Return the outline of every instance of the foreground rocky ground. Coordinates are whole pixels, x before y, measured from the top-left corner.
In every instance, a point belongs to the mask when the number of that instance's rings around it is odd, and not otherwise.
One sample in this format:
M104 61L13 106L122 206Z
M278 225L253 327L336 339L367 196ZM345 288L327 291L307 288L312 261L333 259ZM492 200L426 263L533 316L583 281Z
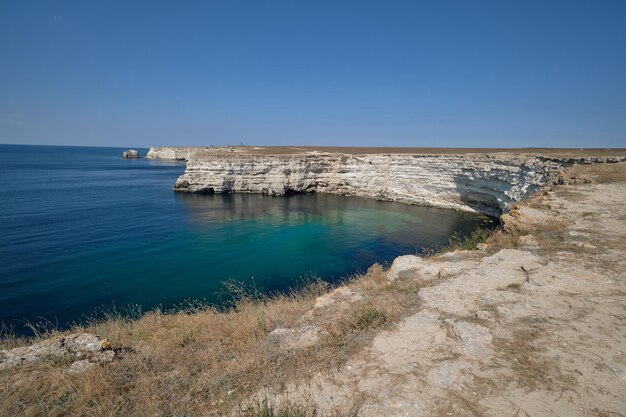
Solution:
M0 415L142 415L349 416L626 416L626 282L626 163L574 167L562 180L568 184L543 192L503 216L506 232L498 232L475 251L456 251L426 258L410 256L398 257L389 270L378 267L323 296L317 287L296 295L269 300L246 299L231 311L223 314L207 308L173 314L154 312L132 320L116 316L73 331L97 333L101 338L61 335L27 348L10 349L24 341L6 339L0 355ZM64 340L87 342L78 347Z
M622 416L626 411L626 289L624 272L626 267L626 168L621 164L578 168L575 176L587 175L585 182L594 177L594 183L570 185L534 198L528 205L516 208L503 218L509 234L506 246L515 246L490 254L490 245L479 245L484 251L451 253L426 259L410 256L397 258L388 274L389 280L409 280L421 282L419 311L376 335L371 344L335 372L315 376L304 386L292 386L292 393L310 395L317 406L329 413L357 410L359 416L485 415L492 416Z

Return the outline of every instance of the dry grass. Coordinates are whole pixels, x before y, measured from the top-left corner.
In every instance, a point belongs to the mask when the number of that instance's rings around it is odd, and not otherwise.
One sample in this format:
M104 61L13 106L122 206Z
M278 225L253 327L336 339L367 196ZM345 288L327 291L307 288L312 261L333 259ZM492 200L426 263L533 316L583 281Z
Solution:
M543 248L550 249L551 245L558 246L565 241L568 227L568 222L563 220L555 219L551 219L535 227L532 233L537 239Z
M595 417L624 417L624 414L619 413L608 410L603 410L596 408L595 409L591 411L593 412L592 416Z
M555 251L565 249L572 249L571 245L565 243L567 235L568 222L564 220L551 218L546 220L534 222L532 221L515 221L519 215L514 207L510 212L508 221L504 215L505 226L492 232L484 241L490 253L495 253L503 249L512 249L520 247L520 238L527 236L531 237L543 251Z
M528 390L545 389L552 391L563 391L571 388L576 382L574 378L563 373L555 361L544 355L544 350L538 341L541 331L541 326L537 323L528 323L518 326L511 337L503 338L495 338L493 343L498 357L494 362L495 366L499 366L513 371L515 376L513 380L520 387Z
M239 417L315 417L318 415L315 409L309 405L296 405L288 403L283 405L280 407L273 406L266 401L261 402L241 409L239 412Z
M491 375L483 377L476 375L472 377L471 389L474 395L462 390L449 390L450 395L442 398L435 404L433 415L440 416L483 416L488 414L484 408L485 403L477 399L491 396L493 392L509 386L513 383L519 388L528 392L540 390L559 393L574 389L577 383L576 379L570 375L565 374L559 365L559 361L548 356L548 349L542 347L541 338L545 336L547 330L545 320L535 317L520 318L514 325L507 326L511 329L511 334L506 337L493 337L494 356L484 367L501 371L495 376ZM482 307L492 312L496 317L501 317L496 307L492 305Z
M521 215L521 203L510 205L508 214L502 217L504 225L495 229L478 228L467 236L453 235L447 245L434 254L440 254L451 251L464 250L475 250L479 244L483 244L489 253L495 253L503 249L511 249L518 248L520 237L530 235L534 237L542 248L546 250L554 250L562 248L565 240L568 223L558 219L550 219L546 221L534 222L525 220L519 221ZM550 194L546 191L534 194L522 204L533 209L549 209L550 205L546 203L546 197Z
M621 183L626 182L626 169L624 169L626 162L622 162L620 163L599 164L585 165L578 165L573 167L568 170L570 174L576 178L588 178L598 183Z
M520 236L519 234L515 232L506 231L499 229L493 232L485 242L488 248L489 253L495 253L502 249L510 249L518 247L518 240Z
M265 406L242 408L242 404L267 387L279 389L287 382L305 381L314 373L336 368L371 341L377 329L387 326L418 307L416 284L400 280L387 286L384 268L377 264L364 275L353 277L347 284L355 291L366 295L347 309L341 302L307 316L317 296L328 291L328 286L318 282L298 292L267 298L245 292L228 312L204 306L194 306L185 311L171 312L153 311L134 318L113 314L102 320L70 331L86 331L108 338L118 357L113 363L95 367L79 374L67 374L68 361L46 362L0 371L0 416L197 416L204 415L279 416L313 416L316 411L292 406L280 410ZM324 330L314 345L298 349L285 349L267 334L277 328L293 328L312 323ZM20 342L5 336L4 345L11 345ZM50 333L39 336L49 337Z
M212 308L198 307L185 311L166 313L157 310L134 319L114 314L103 320L73 331L88 331L108 338L121 359L110 365L95 368L77 376L67 374L62 366L40 364L4 372L2 376L3 384L0 389L0 415L7 416L20 415L197 415L221 411L242 393L248 392L265 383L271 382L281 361L300 358L283 358L263 339L272 328L292 326L311 306L314 298L326 290L325 285L315 284L300 292L261 300L250 297L241 298L230 311L220 312Z
M449 241L448 245L442 248L438 253L440 254L452 251L463 250L475 250L480 243L485 243L494 232L493 230L484 228L475 228L468 236L463 236L457 233L453 234Z
M518 283L512 283L508 285L505 287L497 289L503 291L507 290L518 291L522 289L522 284Z

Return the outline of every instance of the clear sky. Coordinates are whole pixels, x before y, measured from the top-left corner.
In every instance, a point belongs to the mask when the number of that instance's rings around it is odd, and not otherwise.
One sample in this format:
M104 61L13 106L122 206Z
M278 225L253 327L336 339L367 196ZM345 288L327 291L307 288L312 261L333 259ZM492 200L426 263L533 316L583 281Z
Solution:
M210 1L59 1L4 0L0 6L0 143L130 146L244 144L286 145L522 147L527 146L582 147L626 147L626 0L369 1L365 0Z

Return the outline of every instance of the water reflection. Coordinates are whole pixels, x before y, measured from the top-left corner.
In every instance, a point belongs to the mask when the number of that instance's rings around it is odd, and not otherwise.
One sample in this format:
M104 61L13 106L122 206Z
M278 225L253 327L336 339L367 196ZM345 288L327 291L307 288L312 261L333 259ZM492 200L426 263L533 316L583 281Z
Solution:
M469 233L476 227L495 227L494 221L486 217L452 210L415 206L408 206L404 204L325 194L306 194L278 197L254 194L224 194L204 195L181 193L176 198L185 207L189 214L189 220L200 229L215 223L234 222L263 223L265 227L296 227L306 225L317 224L340 234L333 237L342 241L350 238L359 239L378 239L381 247L386 242L390 245L411 248L411 252L421 252L426 249L446 244L452 233Z

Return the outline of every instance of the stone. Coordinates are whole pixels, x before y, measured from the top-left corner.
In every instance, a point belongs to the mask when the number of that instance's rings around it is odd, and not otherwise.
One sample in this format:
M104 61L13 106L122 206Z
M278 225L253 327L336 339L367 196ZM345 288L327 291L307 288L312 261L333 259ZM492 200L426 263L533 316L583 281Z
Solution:
M441 388L446 388L456 383L464 380L462 372L470 366L468 362L460 360L450 360L442 362L437 368L432 370L429 379L433 385L435 385Z
M450 330L454 336L461 340L464 353L477 356L484 356L490 349L492 340L492 336L488 328L486 328L475 323L448 319L444 321L448 324Z
M64 348L68 351L73 352L99 352L105 350L104 346L110 346L108 340L104 340L95 335L87 333L82 333L80 334L73 334L60 338L59 340Z
M131 149L127 150L122 153L122 157L128 159L136 159L140 158L140 156L137 150Z
M0 350L0 369L6 369L22 365L28 363L34 363L47 358L53 357L60 358L67 357L86 358L93 362L110 362L115 357L115 352L110 349L110 344L107 339L102 339L95 335L87 333L78 333L64 336L59 336L42 341L29 346L20 347L9 350Z
M478 251L479 250L485 252L489 250L489 245L485 243L478 243L476 247Z
M441 277L444 272L442 266L435 261L423 257L410 255L406 255L395 258L387 274L388 281L394 281L397 279L410 279L422 282L428 282Z
M74 374L80 373L95 366L97 364L94 362L89 361L91 360L85 359L83 360L77 361L72 363L70 367L68 368L68 372Z
M379 417L383 416L390 417L414 417L420 415L421 409L420 405L417 403L412 401L408 401L404 399L388 399L379 404L365 404L359 408L357 416L360 417Z
M115 351L111 350L106 350L101 352L100 352L93 356L92 358L94 361L102 363L111 362L115 359L116 355Z
M315 300L314 309L320 309L331 305L339 301L346 303L350 303L358 301L362 299L362 295L354 291L348 287L339 287L330 292L319 297Z
M269 337L280 345L280 347L287 349L298 349L307 347L313 345L318 340L319 334L322 331L316 326L308 325L306 326L291 328L278 328L269 333Z
M485 310L480 310L475 313L475 317L481 320L493 321L495 319L493 313L490 312Z

